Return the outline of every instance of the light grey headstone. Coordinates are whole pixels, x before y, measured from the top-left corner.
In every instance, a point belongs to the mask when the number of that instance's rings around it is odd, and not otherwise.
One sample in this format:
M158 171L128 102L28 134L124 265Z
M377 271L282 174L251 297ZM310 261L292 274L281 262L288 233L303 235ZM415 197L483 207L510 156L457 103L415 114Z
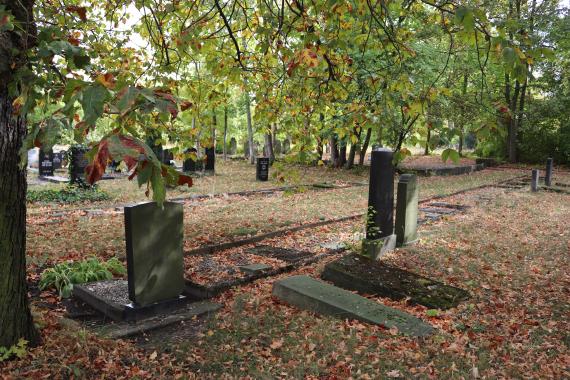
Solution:
M531 186L531 190L532 192L536 192L538 191L539 181L539 170L537 169L533 169L532 172Z
M418 193L417 180L415 174L401 174L398 184L397 196L395 231L397 236L397 245L402 246L414 242L417 238L418 199Z
M170 202L164 202L163 209L154 202L150 202L125 207L125 231L127 258L129 299L136 305L141 306L177 298L182 293L184 286L183 239L183 208L182 204Z

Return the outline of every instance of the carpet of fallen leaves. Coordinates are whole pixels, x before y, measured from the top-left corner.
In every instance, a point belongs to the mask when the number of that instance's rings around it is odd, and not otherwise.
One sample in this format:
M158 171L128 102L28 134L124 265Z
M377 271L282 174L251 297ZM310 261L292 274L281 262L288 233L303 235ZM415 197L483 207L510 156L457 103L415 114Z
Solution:
M422 226L420 243L387 255L384 260L400 267L468 290L473 297L454 309L434 314L423 307L376 297L371 299L416 315L438 328L435 335L423 339L403 337L396 331L352 321L321 317L285 305L270 297L273 281L289 274L261 280L225 292L215 299L225 307L186 338L181 330L184 326L148 337L145 344L123 341L110 341L96 337L76 323L63 318L64 310L51 292L43 292L33 300L36 320L42 328L43 346L30 350L26 358L0 364L0 378L345 378L569 378L570 366L570 275L567 270L570 260L570 197L564 194L493 188L486 188L446 198L446 202L472 206L467 211ZM113 212L93 215L78 211L59 223L46 216L30 217L28 248L30 280L37 279L37 267L71 258L81 258L91 253L104 257L122 254L123 240L122 214ZM361 228L362 220L357 220L274 238L271 245L318 251L318 242L347 241ZM209 219L208 202L225 204L222 200L206 200L203 205L186 206L186 217L203 216L194 220L194 228L201 229L201 220L219 220L217 224L210 222L203 228L219 228L218 235L228 237L233 229L217 227L220 219L237 212L242 221L257 218L232 205L250 201L248 197L222 205L229 210ZM338 197L326 198L340 190L297 194L292 197L287 209L277 208L291 218L300 204L328 202L322 209L338 208L340 216L350 214L350 201L343 189ZM457 192L470 176L420 179L422 197L442 191ZM332 255L322 261L295 271L317 277L326 262L339 256ZM561 173L556 179L570 184L570 175ZM309 212L303 216L317 220L320 214ZM497 181L500 172L486 172ZM233 228L244 226L237 220Z
M463 157L459 159L457 163L450 160L443 162L440 155L430 155L426 156L422 155L420 156L410 156L406 157L402 163L402 167L412 169L430 169L450 167L454 166L473 165L475 164L475 160L470 158Z

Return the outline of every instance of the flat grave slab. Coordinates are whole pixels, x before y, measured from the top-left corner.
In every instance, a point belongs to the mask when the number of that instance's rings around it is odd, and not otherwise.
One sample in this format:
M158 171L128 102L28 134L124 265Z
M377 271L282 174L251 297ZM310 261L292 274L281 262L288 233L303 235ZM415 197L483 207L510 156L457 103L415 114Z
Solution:
M327 283L305 276L293 276L275 282L273 286L273 296L291 305L320 314L324 314L342 318L349 318L384 326L388 328L397 327L399 331L407 335L416 336L426 336L431 334L434 330L432 326L409 314L383 305Z
M453 209L438 208L430 207L423 207L418 209L422 212L436 214L449 215L457 213L457 210Z
M144 319L152 315L159 313L167 312L183 306L188 301L185 296L179 296L171 300L142 306L135 306L129 298L128 284L127 280L108 280L79 285L74 286L73 295L93 308L115 321L134 321Z
M69 178L60 176L54 176L39 176L38 178L41 180L46 181L52 183L69 183Z
M323 279L333 282L336 286L366 294L380 296L398 300L410 297L410 303L422 305L429 308L445 310L456 306L461 302L469 298L469 292L398 268L389 266L381 262L373 261L358 255L350 254L326 265L322 275Z
M242 265L237 267L243 272L249 274L255 274L262 273L267 270L274 268L270 265L264 264L249 264L247 265Z
M247 252L259 256L268 257L278 259L284 261L288 263L295 263L314 255L311 252L301 251L266 245L258 245L248 250Z

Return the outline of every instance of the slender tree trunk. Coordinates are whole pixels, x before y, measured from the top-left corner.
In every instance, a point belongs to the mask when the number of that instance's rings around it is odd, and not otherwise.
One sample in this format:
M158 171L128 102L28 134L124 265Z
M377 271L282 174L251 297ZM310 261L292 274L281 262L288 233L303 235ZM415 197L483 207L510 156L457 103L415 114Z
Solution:
M354 133L358 140L356 144L352 143L349 152L348 159L346 163L346 167L347 169L351 169L354 165L355 158L357 149L358 149L360 143L361 133L361 128L358 132L356 128L355 127L353 133Z
M3 82L0 86L0 223L0 346L9 347L17 343L20 337L35 345L39 338L34 326L28 303L27 293L25 253L26 233L26 168L19 169L19 150L26 132L26 122L24 117L13 117L13 99L8 94L7 88Z
M253 132L251 112L251 101L249 92L247 79L244 79L245 89L246 110L247 124L249 152L249 160L251 164L255 164L255 151L253 139Z
M323 158L323 152L324 154L323 147L323 142L321 137L316 137L317 143L317 148L316 146L317 151L317 155L318 161L321 161Z
M364 165L365 159L370 141L371 137L372 129L368 127L367 132L360 152L359 159L359 164L360 166Z
M228 119L227 110L227 106L224 106L224 123L223 142L223 160L226 161L227 159L227 131L228 123L227 125Z
M339 166L339 155L338 144L336 135L333 134L330 138L330 165L333 167L338 168Z
M265 156L270 158L270 165L272 165L275 160L275 156L273 148L273 141L271 132L270 132L265 135Z

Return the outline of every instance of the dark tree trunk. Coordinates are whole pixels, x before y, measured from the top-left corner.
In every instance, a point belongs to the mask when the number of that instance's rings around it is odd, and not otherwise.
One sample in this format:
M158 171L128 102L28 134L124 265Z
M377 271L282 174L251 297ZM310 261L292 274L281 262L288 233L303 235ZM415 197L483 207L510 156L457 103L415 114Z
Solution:
M26 168L19 168L19 151L27 131L25 115L15 116L13 106L14 98L8 94L8 84L14 84L14 70L27 65L27 51L34 45L36 32L33 16L34 0L2 1L6 9L11 12L23 29L16 28L12 31L0 31L0 346L10 347L18 343L21 338L26 339L31 347L39 342L39 335L34 326L27 297L26 266L25 256L26 248Z
M425 143L424 155L429 155L429 146L431 138L431 126L428 122L427 128L426 145Z
M317 151L317 155L318 161L321 161L323 158L323 152L324 154L323 147L323 142L321 138L319 137L317 137L317 148L316 146Z
M351 169L354 165L354 163L356 152L359 147L362 129L358 130L355 127L353 131L358 140L357 143L352 143L349 152L348 159L346 163L346 167L347 169Z
M330 165L333 167L338 168L339 166L339 154L337 137L334 135L330 137Z
M39 336L34 326L28 303L27 294L25 252L26 232L26 169L19 169L19 150L26 132L26 123L24 117L12 117L13 109L12 104L14 99L9 96L5 85L0 85L0 233L0 346L9 347L17 343L20 338L27 340L32 345L38 342Z
M364 163L366 155L367 150L370 142L372 130L373 129L369 128L368 127L364 142L363 143L359 158L359 165L364 165Z
M269 157L270 161L270 165L272 165L275 160L275 157L273 147L272 137L271 133L267 133L266 135L265 133L265 152L264 152L266 157Z
M338 161L339 165L337 166L341 167L345 165L347 161L347 148L346 144L342 144L339 150L339 159Z

